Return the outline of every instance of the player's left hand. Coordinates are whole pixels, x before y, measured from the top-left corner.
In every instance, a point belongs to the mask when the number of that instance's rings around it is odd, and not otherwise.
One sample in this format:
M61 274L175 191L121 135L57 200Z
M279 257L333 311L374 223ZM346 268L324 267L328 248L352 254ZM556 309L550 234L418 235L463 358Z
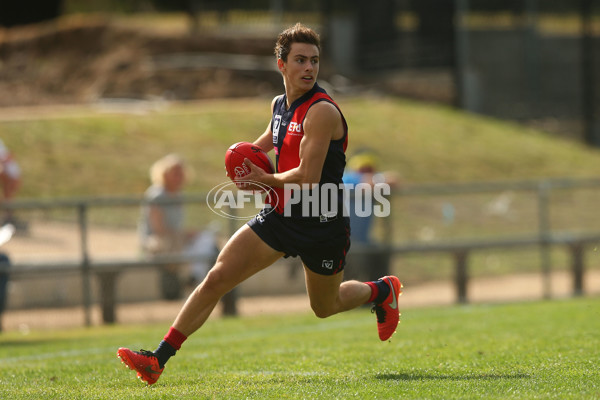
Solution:
M242 177L235 177L234 179L236 182L236 186L241 189L248 189L253 186L250 181L264 184L264 178L267 174L263 169L254 164L250 159L246 158L244 160L244 164L249 167L250 171L249 173Z

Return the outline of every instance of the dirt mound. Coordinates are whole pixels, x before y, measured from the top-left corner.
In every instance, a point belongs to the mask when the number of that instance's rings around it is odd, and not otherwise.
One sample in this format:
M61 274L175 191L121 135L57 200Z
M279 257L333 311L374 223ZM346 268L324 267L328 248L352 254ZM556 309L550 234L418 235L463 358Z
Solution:
M4 29L0 28L0 107L66 104L88 104L107 98L187 100L235 97L272 96L283 91L282 79L274 61L273 49L275 34L241 32L228 32L224 29L207 31L194 35L138 27L100 16L71 16L47 23ZM419 71L395 71L363 73L350 79L337 75L332 59L322 63L319 73L322 85L327 81L341 93L370 91L450 104L453 100L453 79L451 70Z
M158 96L184 100L205 98L251 96L281 92L281 78L275 70L263 67L266 57L274 65L272 53L273 39L216 37L208 35L165 35L122 26L103 18L88 19L60 20L50 23L0 30L0 107L22 105L89 103L101 98L127 98L146 99ZM234 58L215 58L213 54L243 55L255 64L249 65ZM207 63L204 55L208 54L212 62ZM171 59L179 62L164 62Z

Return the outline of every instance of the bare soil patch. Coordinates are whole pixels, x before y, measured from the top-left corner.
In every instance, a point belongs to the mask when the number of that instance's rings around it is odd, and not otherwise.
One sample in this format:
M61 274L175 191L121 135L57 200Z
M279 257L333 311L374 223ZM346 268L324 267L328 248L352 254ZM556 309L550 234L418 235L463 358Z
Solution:
M189 56L219 53L272 58L273 38L267 40L256 37L220 37L208 34L197 35L167 34L125 26L114 22L107 18L72 18L34 25L0 30L0 107L36 105L92 103L102 98L124 98L149 99L157 97L184 100L223 97L245 97L275 93L281 90L281 79L278 73L261 68L251 69L230 61L208 64ZM189 55L181 63L181 54Z

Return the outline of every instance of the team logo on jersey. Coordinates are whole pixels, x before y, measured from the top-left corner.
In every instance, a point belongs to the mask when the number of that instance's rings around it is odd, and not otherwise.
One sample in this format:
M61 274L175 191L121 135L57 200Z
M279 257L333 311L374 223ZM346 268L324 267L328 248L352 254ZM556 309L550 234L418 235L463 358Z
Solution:
M333 260L322 260L322 267L330 270L333 269Z
M273 144L277 146L278 139L278 135L281 124L281 120L282 116L280 115L276 115L273 120L273 127L272 131L273 135Z
M287 131L288 134L294 136L298 136L302 135L303 131L301 123L294 122L290 122Z

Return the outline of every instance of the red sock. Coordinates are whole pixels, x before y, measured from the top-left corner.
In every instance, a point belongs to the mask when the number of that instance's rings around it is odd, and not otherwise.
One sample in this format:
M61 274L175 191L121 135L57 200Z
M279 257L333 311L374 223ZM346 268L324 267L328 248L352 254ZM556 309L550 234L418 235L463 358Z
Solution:
M187 336L186 336L173 327L171 327L167 334L164 336L164 340L172 346L175 350L179 350L181 347L183 343L187 338Z
M379 289L375 283L373 282L363 282L370 286L371 290L371 295L369 299L366 303L370 303L374 301L377 297L379 293Z

